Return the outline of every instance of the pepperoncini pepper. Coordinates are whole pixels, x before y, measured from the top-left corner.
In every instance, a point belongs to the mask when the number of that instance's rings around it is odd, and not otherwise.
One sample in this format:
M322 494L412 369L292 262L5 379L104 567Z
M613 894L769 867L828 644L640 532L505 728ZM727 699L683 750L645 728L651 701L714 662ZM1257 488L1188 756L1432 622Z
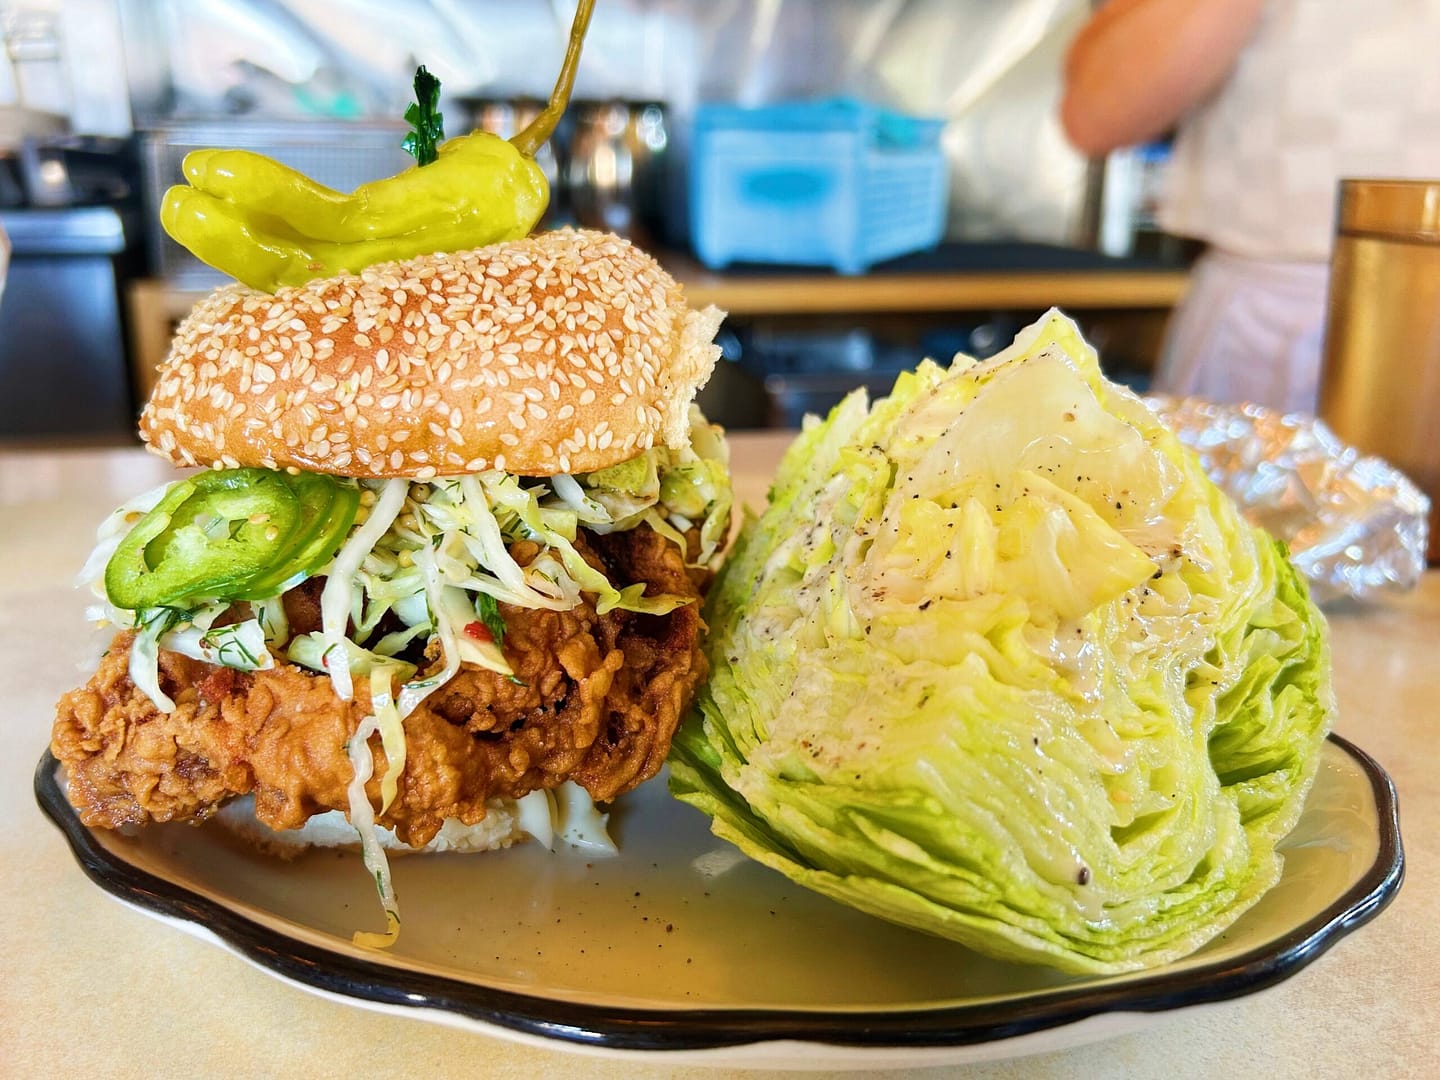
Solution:
M182 167L190 186L177 185L167 191L160 215L165 230L202 260L252 287L266 291L344 272L356 272L373 263L521 238L533 229L548 205L548 185L538 165L505 140L482 131L445 142L435 163L361 186L349 194L339 193L268 157L244 150L201 150L187 154Z
M434 161L364 185L347 194L335 191L266 156L243 150L198 150L187 155L181 167L188 183L168 189L159 214L166 232L203 261L255 288L266 292L341 273L359 271L375 263L523 238L534 228L549 203L548 183L532 155L553 131L568 101L594 0L581 0L573 23L564 63L549 102L536 121L509 141L479 130L441 143Z

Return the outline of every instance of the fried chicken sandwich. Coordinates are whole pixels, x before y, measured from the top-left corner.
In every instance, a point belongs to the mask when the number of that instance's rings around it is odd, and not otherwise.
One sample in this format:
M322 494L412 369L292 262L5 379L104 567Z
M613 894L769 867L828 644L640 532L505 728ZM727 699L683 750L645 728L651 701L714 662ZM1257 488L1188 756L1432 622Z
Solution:
M323 815L343 815L379 885L392 933L399 922L381 837L412 847L493 847L538 828L524 814L540 800L607 802L657 773L679 719L706 673L699 599L728 532L731 500L724 440L691 403L719 354L712 340L722 314L687 309L680 286L649 257L617 237L566 229L479 249L415 257L268 293L233 285L202 301L182 324L139 425L148 448L179 465L204 468L125 504L105 522L83 576L99 600L92 614L120 628L92 680L60 700L51 743L82 821L94 828L208 819L244 796L257 823L279 838Z

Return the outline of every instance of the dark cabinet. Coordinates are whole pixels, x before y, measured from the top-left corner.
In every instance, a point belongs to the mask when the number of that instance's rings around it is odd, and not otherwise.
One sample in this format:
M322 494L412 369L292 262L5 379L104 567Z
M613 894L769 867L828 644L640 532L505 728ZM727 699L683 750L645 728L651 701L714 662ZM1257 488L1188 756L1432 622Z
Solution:
M128 245L122 214L109 207L10 210L0 216L13 248L8 276L0 306L0 439L57 437L90 439L121 438L134 435L134 406L122 331L120 267Z

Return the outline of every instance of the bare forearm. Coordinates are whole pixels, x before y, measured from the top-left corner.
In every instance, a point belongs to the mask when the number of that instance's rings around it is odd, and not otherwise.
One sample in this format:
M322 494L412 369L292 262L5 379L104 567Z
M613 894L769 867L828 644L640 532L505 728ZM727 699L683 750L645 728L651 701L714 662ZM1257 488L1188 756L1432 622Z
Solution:
M1152 138L1168 130L1186 111L1215 91L1228 75L1242 49L1255 32L1266 0L1110 0L1080 32L1067 55L1065 93L1060 115L1070 141L1083 152L1094 155Z

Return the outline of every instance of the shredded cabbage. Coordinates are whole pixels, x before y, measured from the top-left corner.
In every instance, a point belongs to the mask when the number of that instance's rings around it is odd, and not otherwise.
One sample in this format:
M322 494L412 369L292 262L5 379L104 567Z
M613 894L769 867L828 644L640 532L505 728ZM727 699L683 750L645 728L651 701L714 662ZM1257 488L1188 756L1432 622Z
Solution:
M355 678L368 679L370 710L347 747L355 777L348 788L350 820L360 832L366 866L375 877L387 918L386 935L356 935L357 943L384 946L398 933L398 914L388 864L375 836L375 812L364 789L374 767L368 739L379 733L387 765L381 784L381 815L391 806L405 762L404 720L426 697L468 664L516 678L488 624L498 604L568 611L590 593L600 614L616 609L662 615L690 601L676 594L645 595L646 583L614 583L575 547L580 527L601 535L647 525L689 555L686 532L699 527L697 566L712 563L728 530L732 499L728 476L728 452L719 430L691 408L691 447L653 448L621 464L587 475L525 478L497 471L430 481L362 480L362 508L351 531L322 575L321 631L293 636L280 594L302 580L287 581L277 595L238 605L202 601L192 609L158 608L134 613L109 604L103 584L105 566L130 528L165 496L167 485L136 497L106 518L79 579L103 602L90 609L94 620L137 629L130 657L130 678L164 712L176 707L159 686L158 653L161 648L246 672L271 668L279 657L329 676L339 699L352 700ZM607 848L603 817L570 792L563 795L566 840L589 849ZM527 803L534 834L553 843L557 796ZM440 655L424 670L401 656L422 642ZM537 548L522 566L509 549L523 540Z
M405 504L409 484L403 480L389 480L384 482L379 498L368 518L353 531L329 567L321 599L322 631L326 647L322 660L331 678L337 697L349 701L352 695L351 673L343 646L347 621L350 615L354 593L354 578L367 554L386 533Z
M375 816L365 788L373 772L373 759L368 740L381 729L378 714L373 713L364 717L345 747L353 772L347 791L350 821L357 831L361 845L364 864L374 878L387 925L386 932L379 934L356 931L352 939L355 945L374 948L386 948L398 938L400 919L388 860L377 836Z
M347 639L342 639L341 646L347 657L349 669L352 675L369 676L376 671L384 671L402 682L411 678L417 670L415 665L407 661L366 649ZM322 634L314 632L308 634L294 636L285 651L286 658L298 665L323 674L327 672L324 659L328 647Z
M403 479L362 482L367 507L328 568L321 600L322 631L292 638L279 595L251 603L249 617L215 630L210 625L228 606L204 602L193 610L166 608L137 613L105 603L90 609L94 620L137 629L131 660L132 678L163 712L175 707L157 684L159 647L246 672L273 667L272 648L298 664L329 674L340 699L353 697L353 679L383 669L404 682L395 700L402 720L429 692L449 679L466 662L507 675L514 675L498 644L465 633L478 618L474 604L480 593L514 606L568 610L590 592L600 613L617 609L663 615L688 601L671 593L646 596L644 582L616 586L574 547L579 524L601 534L646 524L685 551L687 530L700 523L699 565L711 561L728 528L731 506L725 443L695 409L692 416L693 449L654 448L623 464L593 474L528 481L499 471L417 484ZM79 580L104 601L104 566L131 526L166 494L163 486L129 501L105 520ZM418 678L413 664L392 659L422 636L440 641L444 666ZM535 542L541 551L522 568L508 551L520 539ZM370 642L377 626L391 612L404 626Z
M142 516L159 504L171 485L164 484L134 497L111 513L97 529L97 543L77 577L77 585L89 587L94 595L102 600L106 598L103 583L104 570L120 543Z
M609 815L600 813L586 790L572 781L567 781L555 788L553 794L556 805L555 815L559 824L561 839L573 846L597 854L614 854L617 850L607 828Z
M158 641L161 647L202 661L243 671L269 670L275 666L275 661L267 646L265 631L257 620L252 619L219 627L202 626L198 619L192 619L188 626L168 632Z
M586 522L594 533L628 530L643 521L686 550L683 534L698 522L700 526L700 550L692 565L710 565L728 533L732 506L728 448L720 428L707 422L696 405L690 409L690 445L682 449L656 448L631 461L579 477L580 495L610 517L609 521ZM568 504L577 509L576 498L557 487Z
M183 618L185 613L176 609L163 607L135 612L136 635L131 648L128 671L132 682L147 695L160 711L167 714L175 711L175 703L159 686L158 659L159 639L173 626Z
M386 771L382 779L380 814L384 814L393 802L398 790L398 779L403 774L406 757L406 747L402 718L393 698L391 677L384 669L374 668L370 676L372 710L377 722L387 763Z
M277 597L251 603L256 620L261 627L266 643L270 645L281 646L291 637L288 617L282 599Z

